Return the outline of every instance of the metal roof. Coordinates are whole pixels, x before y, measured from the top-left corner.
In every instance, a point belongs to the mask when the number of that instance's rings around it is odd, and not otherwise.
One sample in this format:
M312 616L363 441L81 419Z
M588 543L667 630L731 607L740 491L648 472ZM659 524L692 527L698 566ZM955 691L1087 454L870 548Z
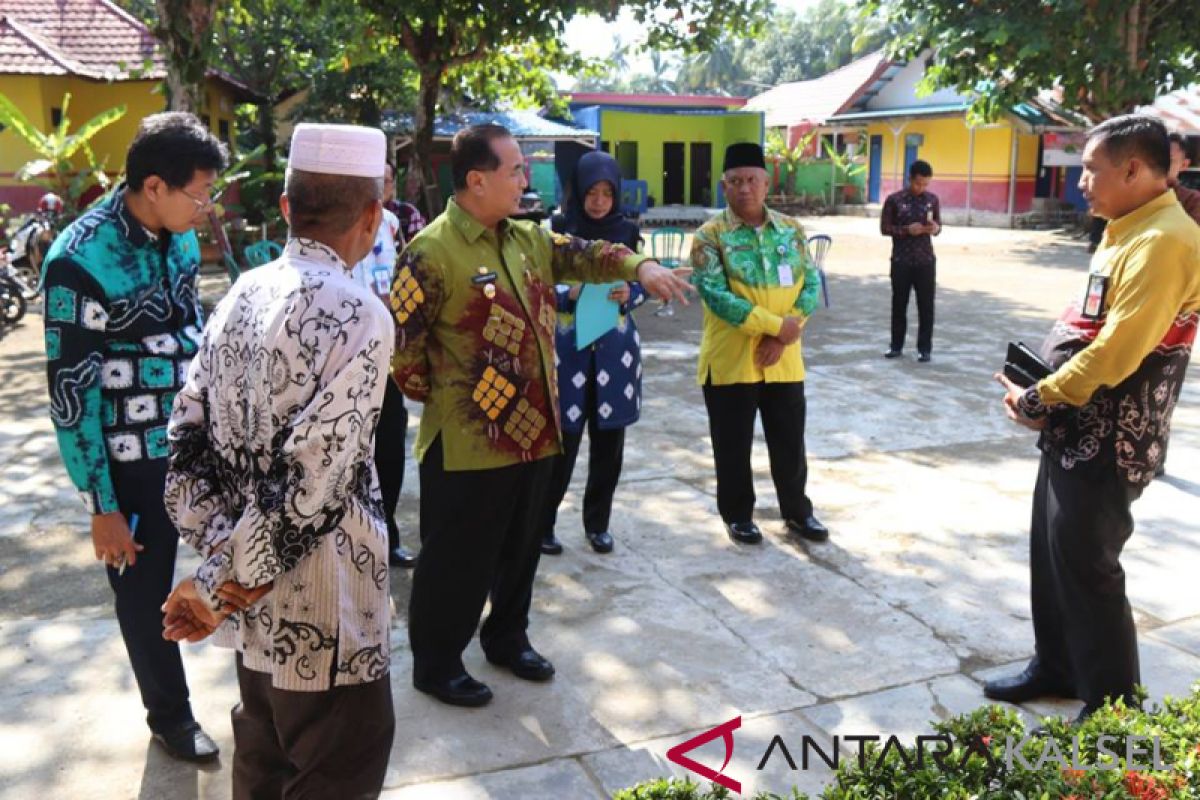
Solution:
M745 109L765 112L765 123L768 127L793 126L808 124L820 125L833 116L848 109L871 87L877 85L881 76L891 67L882 51L875 51L816 79L780 84L750 99Z
M563 140L594 139L600 137L598 132L573 126L565 123L544 118L534 111L467 111L437 116L434 125L434 140L450 140L461 128L482 124L499 124L508 129L516 139L531 140ZM389 134L411 135L413 131L413 115L385 111L381 124L382 129Z

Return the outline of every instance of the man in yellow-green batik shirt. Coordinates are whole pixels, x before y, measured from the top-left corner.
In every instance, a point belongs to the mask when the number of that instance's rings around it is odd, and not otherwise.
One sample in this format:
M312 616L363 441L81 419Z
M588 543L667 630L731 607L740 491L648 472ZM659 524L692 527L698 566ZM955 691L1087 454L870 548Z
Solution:
M811 541L825 541L829 532L816 518L806 492L807 468L804 439L805 414L804 369L800 342L802 330L818 303L819 275L807 256L805 232L797 221L765 207L769 181L761 146L753 143L737 143L726 149L722 180L728 208L697 231L691 249L692 278L705 307L697 378L704 392L716 465L718 508L730 536L737 542L756 545L763 537L752 519L755 500L750 457L756 413L760 412L782 516L789 530Z

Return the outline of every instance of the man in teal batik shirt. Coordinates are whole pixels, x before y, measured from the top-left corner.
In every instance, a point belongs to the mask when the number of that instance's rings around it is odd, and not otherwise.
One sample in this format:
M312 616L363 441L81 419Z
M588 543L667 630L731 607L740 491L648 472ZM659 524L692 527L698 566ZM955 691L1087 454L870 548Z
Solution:
M178 535L166 514L163 497L167 460L166 428L176 391L182 384L202 326L197 283L200 255L194 228L210 210L212 186L225 162L224 148L194 115L170 112L144 118L126 157L127 181L68 227L47 253L45 275L45 335L51 414L64 464L90 515L95 558L105 561L120 627L154 738L175 757L196 761L216 758L218 748L193 719L178 644L163 639L161 607L171 589Z

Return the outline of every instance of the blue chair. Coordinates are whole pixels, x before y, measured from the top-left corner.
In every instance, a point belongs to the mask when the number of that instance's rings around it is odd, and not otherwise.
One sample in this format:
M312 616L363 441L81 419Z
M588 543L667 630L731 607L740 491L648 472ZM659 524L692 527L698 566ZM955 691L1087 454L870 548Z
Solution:
M623 179L621 183L620 196L620 209L623 214L636 220L647 211L648 183L642 180L631 180Z
M244 250L244 257L250 268L264 265L280 257L283 251L283 247L274 241L264 240L247 246Z
M832 240L829 235L819 234L808 238L806 245L809 259L817 269L820 280L823 299L827 309L830 305L826 274L823 265L828 252L832 244Z

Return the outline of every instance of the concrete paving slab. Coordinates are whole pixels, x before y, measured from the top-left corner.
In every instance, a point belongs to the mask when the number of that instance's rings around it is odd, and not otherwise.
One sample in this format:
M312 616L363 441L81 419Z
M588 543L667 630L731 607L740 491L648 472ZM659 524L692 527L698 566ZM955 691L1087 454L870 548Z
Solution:
M1148 634L1147 638L1153 640L1162 642L1189 653L1194 656L1200 657L1200 619L1192 619L1158 628Z
M814 794L832 777L832 771L812 750L806 770L803 761L803 738L809 736L831 759L833 750L829 739L817 728L797 714L784 713L754 717L743 717L740 727L732 731L734 746L732 756L724 770L720 769L726 758L726 749L720 737L687 753L687 757L741 783L741 796L750 796L762 790L787 796L793 787ZM708 730L698 729L585 756L581 759L609 795L636 782L670 776L686 778L705 784L703 779L667 759L668 750ZM797 768L791 769L778 745L763 764L772 741L778 735Z
M917 736L936 734L931 723L969 712L988 702L982 695L979 684L962 675L958 674L930 681L912 684L804 709L799 713L828 734L842 736L880 736L883 741L894 735L905 745L914 745Z
M480 774L451 781L436 782L405 788L393 788L389 778L379 800L509 800L513 798L544 797L569 798L573 800L598 800L607 796L601 792L577 760L557 759L548 763L524 768Z
M694 371L701 313L695 304L666 319L640 313L645 375L643 418L629 432L613 524L618 550L607 557L591 553L582 542L578 504L586 472L582 458L559 523L567 554L543 561L534 595L533 642L557 663L560 675L548 686L529 685L486 664L475 645L466 654L468 666L498 693L494 705L477 712L446 708L413 691L404 629L411 574L394 569L394 691L398 722L388 786L393 795L539 798L588 797L673 771L664 762L668 747L740 713L745 719L731 767L752 787L820 789L820 774L755 768L771 735L827 734L805 718L807 711L911 726L984 703L976 674L1019 669L1033 648L1028 605L1028 520L1037 456L1032 436L1006 423L991 378L1010 338L1037 343L1066 301L1078 296L1087 261L1082 244L1052 233L949 229L938 239L938 319L933 364L882 360L889 295L886 246L873 219L806 219L808 228L835 236L827 269L833 303L805 329L810 495L834 536L828 544L797 543L783 530L761 436L753 445L757 511L768 541L754 549L731 544L718 521L708 423ZM149 743L111 613L111 594L93 556L78 498L65 480L49 423L40 330L35 317L0 337L0 578L0 747L18 757L0 762L0 800L48 797L229 798L228 758L209 772L177 765ZM1199 674L1198 596L1189 584L1200 560L1200 372L1193 369L1175 416L1168 472L1133 508L1138 527L1125 556L1131 597L1143 636L1143 664L1152 692L1178 692ZM229 754L228 710L236 694L229 652L203 647L185 650L197 713ZM398 518L407 545L417 547L418 471L409 459ZM420 406L410 403L410 429L419 425ZM220 280L209 280L207 297L220 294ZM179 570L194 568L195 557L184 554ZM1056 708L1073 716L1076 702Z

